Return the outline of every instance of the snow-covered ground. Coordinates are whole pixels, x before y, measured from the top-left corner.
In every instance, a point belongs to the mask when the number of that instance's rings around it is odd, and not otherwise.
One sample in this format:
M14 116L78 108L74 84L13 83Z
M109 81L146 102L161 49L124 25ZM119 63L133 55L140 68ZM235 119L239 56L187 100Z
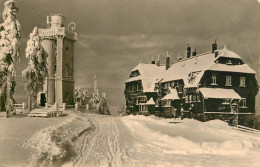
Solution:
M43 128L39 128L27 134L30 138L24 139L20 149L29 150L33 150L28 156L20 158L28 160L27 166L44 166L51 165L67 167L73 166L77 167L84 166L260 166L260 135L243 132L233 129L224 122L217 120L202 123L196 120L186 119L182 121L178 119L164 119L153 116L127 116L123 117L111 116L104 116L87 112L71 114L65 118L58 118L63 120L58 123L50 123ZM0 159L0 164L2 163L4 159ZM41 121L45 119L36 118ZM29 124L27 120L24 124ZM0 147L2 146L3 142L1 142ZM1 127L3 122L0 122Z
M33 118L23 117L26 115L17 115L14 117L8 118L4 117L0 117L0 166L20 166L28 161L31 157L31 155L35 153L35 150L29 147L25 149L22 145L24 144L24 142L34 134L47 127L56 125L60 124L70 118L71 117L63 117L47 118L49 119L43 118Z

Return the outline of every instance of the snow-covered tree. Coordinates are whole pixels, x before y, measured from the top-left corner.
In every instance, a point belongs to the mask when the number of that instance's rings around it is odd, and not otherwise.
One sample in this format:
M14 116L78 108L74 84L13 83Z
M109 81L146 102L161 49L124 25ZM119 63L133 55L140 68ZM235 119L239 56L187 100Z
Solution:
M0 25L0 67L1 83L0 81L3 98L4 97L6 100L6 104L7 110L10 110L10 103L14 102L13 97L15 86L15 82L11 80L15 77L16 72L15 71L15 65L14 65L17 60L20 59L19 52L19 45L18 41L21 36L20 32L21 28L19 21L16 19L16 15L18 11L18 9L15 4L14 0L7 0L6 2L5 0L2 16L4 22Z
M118 110L118 113L121 115L119 116L123 116L127 115L127 110L126 105L121 105Z
M92 95L89 102L90 102L90 106L93 108L97 108L98 110L98 106L100 102L101 98L99 94L98 88L97 90L96 88Z
M79 88L75 88L75 103L77 103L77 102L81 104L79 105L83 105L88 104L89 101L92 95L90 91L86 89Z
M108 115L110 115L109 107L107 103L107 97L106 93L103 93L101 98L100 99L98 106L99 114Z
M45 82L45 77L47 77L48 72L46 58L47 60L47 53L46 55L43 48L41 45L37 27L34 27L33 31L34 32L30 33L30 38L27 43L27 47L25 51L26 57L29 61L27 68L22 72L22 75L28 80L26 84L25 85L25 89L29 98L28 101L28 105L30 111L31 109L31 101L33 96L34 100L33 98L34 102L38 93L39 92L43 90L44 80Z

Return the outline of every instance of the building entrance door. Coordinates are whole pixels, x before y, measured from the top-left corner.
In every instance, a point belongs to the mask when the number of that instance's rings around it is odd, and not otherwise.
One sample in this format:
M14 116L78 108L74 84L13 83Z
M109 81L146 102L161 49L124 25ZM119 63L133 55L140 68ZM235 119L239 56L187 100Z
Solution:
M45 93L41 93L40 100L40 106L45 106L46 101L46 97Z

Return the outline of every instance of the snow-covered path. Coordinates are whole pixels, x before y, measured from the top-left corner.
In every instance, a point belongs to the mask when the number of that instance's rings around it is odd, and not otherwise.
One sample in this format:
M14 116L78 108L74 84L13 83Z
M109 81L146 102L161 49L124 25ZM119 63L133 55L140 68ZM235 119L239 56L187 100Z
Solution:
M121 166L121 160L120 153L119 140L118 142L119 134L118 129L113 117L96 115L95 114L85 116L90 120L91 124L91 130L85 134L83 139L81 139L82 143L81 142L77 143L77 147L80 151L76 160L74 161L73 166L77 167L84 166L116 166Z
M203 123L195 120L185 119L184 121L178 120L157 118L153 116L148 117L142 116L136 116L116 117L85 113L75 114L74 118L67 122L56 128L50 127L54 132L47 130L40 132L40 136L47 132L54 137L55 144L42 144L38 146L41 151L41 145L51 145L44 150L54 150L53 153L49 152L50 156L47 165L53 165L60 166L56 158L60 156L60 161L63 167L106 166L116 167L127 166L183 166L260 166L260 135L256 135L238 131L231 128L224 122L217 120ZM58 149L52 149L56 145ZM36 141L40 143L38 137ZM50 142L50 140L43 140L46 141Z

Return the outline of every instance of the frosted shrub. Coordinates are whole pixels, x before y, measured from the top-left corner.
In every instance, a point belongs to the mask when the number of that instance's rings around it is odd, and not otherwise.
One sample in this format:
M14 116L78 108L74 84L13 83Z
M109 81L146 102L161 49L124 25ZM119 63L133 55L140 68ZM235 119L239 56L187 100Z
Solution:
M40 38L38 32L38 28L36 27L35 26L32 33L30 33L30 38L27 43L27 47L25 51L26 57L29 61L27 68L23 70L22 75L27 79L27 83L25 85L25 90L27 91L27 95L29 96L28 102L29 110L31 109L31 99L32 97L36 98L38 92L42 91L45 79L45 76L46 78L48 73L47 66L47 54L45 54L44 50L40 43Z

